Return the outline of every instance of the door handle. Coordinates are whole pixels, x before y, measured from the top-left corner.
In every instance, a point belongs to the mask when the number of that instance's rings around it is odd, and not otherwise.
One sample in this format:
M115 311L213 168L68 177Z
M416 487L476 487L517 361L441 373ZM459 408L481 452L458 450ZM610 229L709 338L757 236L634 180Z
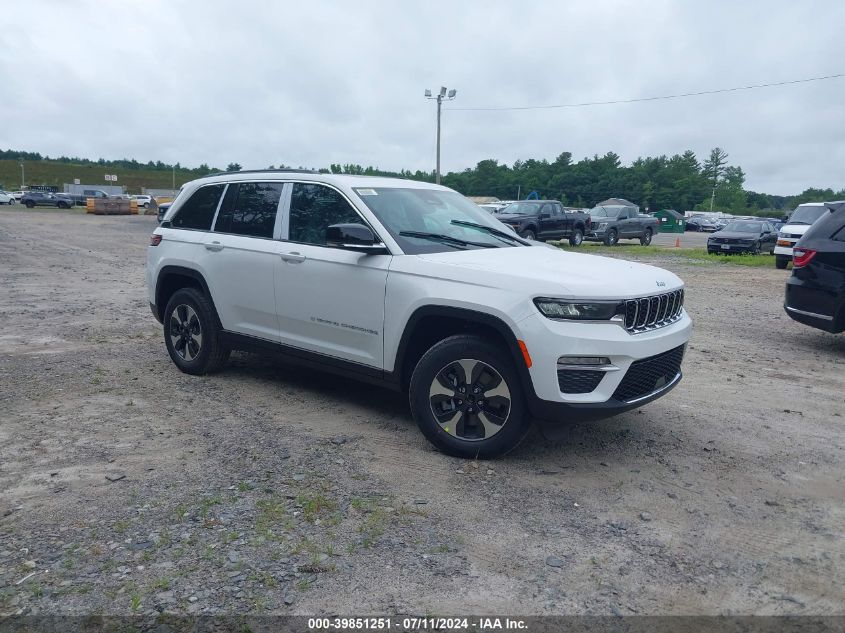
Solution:
M214 252L218 252L224 249L224 247L221 243L217 241L213 241L213 242L205 244L205 248L210 251Z
M298 252L293 252L289 253L281 253L280 256L284 261L292 263L300 263L306 260L306 256L301 254Z

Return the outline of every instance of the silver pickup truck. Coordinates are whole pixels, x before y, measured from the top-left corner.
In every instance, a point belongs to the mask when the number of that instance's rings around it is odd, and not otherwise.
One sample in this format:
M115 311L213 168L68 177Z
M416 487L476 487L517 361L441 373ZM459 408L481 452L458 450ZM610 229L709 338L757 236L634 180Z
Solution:
M609 246L615 245L621 239L639 239L641 245L649 245L654 234L658 232L659 220L652 216L640 214L638 207L623 205L599 205L589 211L591 222L591 231L584 239L590 241L600 241Z

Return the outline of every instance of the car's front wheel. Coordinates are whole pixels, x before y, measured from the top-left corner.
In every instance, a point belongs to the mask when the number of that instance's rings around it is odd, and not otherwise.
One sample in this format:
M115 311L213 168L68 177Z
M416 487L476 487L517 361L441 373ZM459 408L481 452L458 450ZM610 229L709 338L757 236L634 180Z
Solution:
M775 265L777 269L786 269L790 259L789 257L779 255L775 255Z
M27 201L25 204L25 206L29 209L31 209L35 207L35 203L31 201Z
M529 430L531 421L512 358L506 351L476 335L456 335L438 342L420 359L412 375L409 396L412 415L422 432L433 445L447 454L468 458L492 458L505 454L517 446Z
M521 232L520 235L523 239L532 240L536 240L536 235L534 231L530 229Z
M179 369L186 373L199 375L218 371L230 356L230 349L223 344L222 333L212 305L205 295L193 288L184 288L175 292L169 300L165 309L163 321L165 343L170 357Z
M612 246L618 243L618 234L616 229L611 229L607 231L607 232L604 238L604 244L608 246Z

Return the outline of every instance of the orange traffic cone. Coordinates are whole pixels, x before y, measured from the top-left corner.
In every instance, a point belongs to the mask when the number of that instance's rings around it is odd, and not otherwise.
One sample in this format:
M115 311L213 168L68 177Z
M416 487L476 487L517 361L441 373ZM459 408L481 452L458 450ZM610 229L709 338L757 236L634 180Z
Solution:
M678 237L675 242L675 248L680 248L680 238Z

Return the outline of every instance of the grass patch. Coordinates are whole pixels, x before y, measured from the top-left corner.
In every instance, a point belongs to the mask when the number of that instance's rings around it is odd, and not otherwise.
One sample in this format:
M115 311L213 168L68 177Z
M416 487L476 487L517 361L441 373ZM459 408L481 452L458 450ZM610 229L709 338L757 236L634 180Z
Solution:
M774 267L774 257L766 254L757 255L743 254L724 255L718 254L708 254L705 248L679 248L655 246L625 245L620 245L609 247L599 244L584 244L579 247L573 247L562 243L557 246L563 250L601 256L614 255L622 255L633 258L648 257L667 257L691 260L695 262L700 262L726 265L724 264L752 267Z
M296 499L297 503L302 507L304 519L309 522L313 522L324 512L334 511L337 507L337 503L333 500L319 493L308 495L299 495Z

